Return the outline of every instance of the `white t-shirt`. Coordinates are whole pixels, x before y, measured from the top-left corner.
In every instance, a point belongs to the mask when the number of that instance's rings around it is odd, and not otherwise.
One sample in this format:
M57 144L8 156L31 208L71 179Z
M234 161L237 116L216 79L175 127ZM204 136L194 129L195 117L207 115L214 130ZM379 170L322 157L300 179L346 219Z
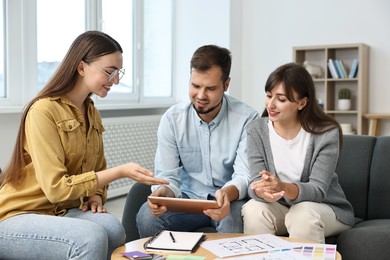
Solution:
M286 182L298 182L301 176L305 160L305 158L311 135L302 128L294 139L286 140L279 136L275 130L273 124L270 119L268 124L269 132L270 142L276 171L280 180Z

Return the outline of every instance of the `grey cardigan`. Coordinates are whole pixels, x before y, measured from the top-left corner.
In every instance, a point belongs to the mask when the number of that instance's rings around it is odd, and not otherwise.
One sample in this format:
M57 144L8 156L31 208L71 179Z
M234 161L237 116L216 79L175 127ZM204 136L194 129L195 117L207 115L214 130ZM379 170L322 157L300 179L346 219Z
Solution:
M335 129L320 135L312 135L309 144L305 159L304 167L299 182L295 183L299 189L299 194L295 200L288 200L283 198L277 202L289 206L305 201L309 201L328 204L334 211L338 220L345 224L352 226L354 223L354 214L352 206L347 200L343 191L338 181L338 177L335 171L339 155L339 131ZM263 117L255 120L250 123L247 128L248 156L248 160L251 176L255 176L251 179L251 183L259 179L259 171L266 170L278 176L275 168L270 143L267 117ZM248 191L249 196L254 199L260 201L265 201L258 197L249 186Z

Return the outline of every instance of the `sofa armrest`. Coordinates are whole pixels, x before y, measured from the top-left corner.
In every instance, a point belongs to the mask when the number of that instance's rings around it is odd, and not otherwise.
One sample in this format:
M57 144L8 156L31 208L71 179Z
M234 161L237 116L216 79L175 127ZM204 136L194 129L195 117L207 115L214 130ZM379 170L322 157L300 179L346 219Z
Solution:
M390 234L390 219L382 219L380 220L373 220L365 221L352 228L341 233L337 240L337 250L342 256L342 260L362 260L373 259L377 260L382 259L389 259L390 253L390 242L389 238Z
M126 236L126 243L140 238L138 230L136 223L136 216L141 206L147 201L147 197L151 194L151 187L152 186L136 182L130 189L127 196L125 203L124 208L122 219L122 224L125 230Z
M369 192L368 199L368 208L367 219L390 219L390 191L389 187L390 183L390 136L381 136L377 138L373 156L370 172Z

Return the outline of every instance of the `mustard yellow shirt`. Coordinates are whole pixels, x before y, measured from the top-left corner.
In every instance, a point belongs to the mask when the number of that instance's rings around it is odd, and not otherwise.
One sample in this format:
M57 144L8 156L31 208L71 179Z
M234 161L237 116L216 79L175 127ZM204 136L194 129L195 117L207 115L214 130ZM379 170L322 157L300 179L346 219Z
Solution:
M12 185L6 184L0 188L0 221L12 216L25 213L37 213L62 216L66 213L67 209L80 207L83 198L96 194L100 194L105 202L107 188L97 190L97 178L95 172L106 169L106 161L104 156L102 135L104 131L101 118L91 99L86 100L88 124L84 121L84 117L79 109L75 107L66 96L41 99L35 102L27 114L25 128L26 138L24 142L24 157L26 164L23 170L24 180L20 189L15 189Z

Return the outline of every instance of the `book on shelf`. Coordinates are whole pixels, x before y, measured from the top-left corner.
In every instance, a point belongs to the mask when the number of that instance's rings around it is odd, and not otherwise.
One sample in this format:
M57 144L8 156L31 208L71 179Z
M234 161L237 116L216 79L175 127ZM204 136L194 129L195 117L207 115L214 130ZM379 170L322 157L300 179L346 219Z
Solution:
M339 78L345 78L345 77L342 70L341 65L341 63L339 59L335 59L334 61L337 72L339 76Z
M342 60L338 60L339 62L339 64L341 68L344 78L347 78L348 77L348 73L347 73L346 69Z
M357 58L355 58L352 63L349 75L348 74L348 78L353 78L357 76L358 67L359 61Z
M203 232L191 232L175 231L163 230L151 238L146 242L144 246L145 250L150 251L170 251L186 253L190 253L195 250L199 244L205 236Z
M333 59L329 59L328 62L328 66L330 73L332 77L332 78L337 79L339 78L339 76L337 72L335 64Z

